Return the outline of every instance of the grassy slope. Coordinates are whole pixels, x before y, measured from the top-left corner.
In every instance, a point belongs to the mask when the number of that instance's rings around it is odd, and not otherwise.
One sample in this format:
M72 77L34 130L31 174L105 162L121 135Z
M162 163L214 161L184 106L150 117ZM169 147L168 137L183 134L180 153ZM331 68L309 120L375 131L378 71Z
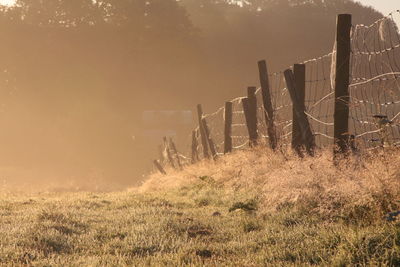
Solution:
M3 194L0 200L0 265L71 266L133 266L185 266L189 265L234 266L248 266L330 265L343 266L351 264L370 265L400 265L400 222L387 222L382 218L387 211L398 209L400 191L398 166L400 158L397 152L366 159L364 168L353 162L338 170L332 167L327 156L322 155L315 159L296 160L292 155L265 155L261 150L241 153L224 158L216 163L203 163L187 168L184 172L174 173L164 177L153 175L139 191L103 194L86 193L42 194L27 196ZM256 211L237 210L229 212L231 208L241 203Z

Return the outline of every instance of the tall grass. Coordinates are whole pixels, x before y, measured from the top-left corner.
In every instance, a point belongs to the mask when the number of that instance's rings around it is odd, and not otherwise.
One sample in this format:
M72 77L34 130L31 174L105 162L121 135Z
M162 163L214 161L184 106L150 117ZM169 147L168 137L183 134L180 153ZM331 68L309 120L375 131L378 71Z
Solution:
M261 146L260 148L237 152L219 158L216 162L208 161L203 161L188 167L183 171L168 170L169 175L165 176L154 173L140 188L141 192L156 191L183 187L202 182L200 177L208 177L218 186L232 192L247 192L257 197L263 212L278 211L285 207L293 207L299 212L304 212L316 214L330 220L342 219L347 220L361 220L371 222L382 217L387 213L400 208L400 150L375 151L341 159L338 165L333 164L331 150L320 151L316 157L299 158L289 152L275 153Z
M186 168L181 173L168 170L169 176L154 174L140 187L127 192L100 193L66 192L31 194L0 194L0 266L342 266L400 266L400 221L384 219L387 212L399 210L399 151L365 154L360 158L343 159L335 168L328 150L313 158L300 159L289 153L273 153L263 148L243 151L222 157L215 162L205 161Z

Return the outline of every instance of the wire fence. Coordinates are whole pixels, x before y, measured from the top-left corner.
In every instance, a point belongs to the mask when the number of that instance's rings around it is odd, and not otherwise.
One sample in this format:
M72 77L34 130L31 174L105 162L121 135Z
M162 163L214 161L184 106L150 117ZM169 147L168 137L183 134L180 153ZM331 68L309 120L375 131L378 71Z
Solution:
M308 117L319 148L333 143L333 133L334 93L331 70L333 66L332 61L334 51L324 56L306 61L301 64L306 64L306 82L305 95L306 114ZM274 114L275 127L280 146L286 148L291 146L293 121L293 104L288 90L286 84L283 72L277 72L269 75L270 89L272 103ZM233 115L233 145L236 149L245 147L249 144L249 140L243 108L241 100L245 97L240 97L230 101L234 104ZM223 116L225 108L221 107L216 113L208 114L205 117L213 130L211 134L216 141L219 153L223 153L224 131L224 120ZM268 137L267 127L265 123L264 112L261 88L258 88L256 93L258 106L257 118L258 120L258 130L260 141Z
M349 134L354 137L355 143L359 149L369 150L381 147L400 145L400 35L396 21L400 21L400 11L396 11L370 25L353 25L351 31L350 76L349 94L350 102L346 103L349 109ZM334 144L335 82L337 49L335 44L332 52L320 57L302 62L306 69L305 80L305 112L315 138L316 146L321 148ZM268 75L269 83L269 90L274 116L274 124L278 141L280 147L290 147L293 133L293 108L292 99L286 84L284 72L277 72ZM232 146L234 150L248 147L250 143L243 102L244 97L239 97L230 101L233 105L232 120ZM221 107L215 113L203 115L211 131L210 136L214 142L218 154L224 154L224 119L225 108ZM267 143L268 133L268 126L266 122L262 91L259 87L256 91L257 107L257 129L260 142ZM196 128L197 149L199 154L203 153L200 137L200 129Z
M400 34L395 21L400 19L400 11L396 11L369 26L361 25L353 25L351 43L351 73L350 94L351 98L350 107L350 130L354 135L360 147L367 148L373 148L381 145L386 142L393 146L400 143ZM317 146L322 147L332 144L334 137L334 103L335 99L334 86L336 47L332 52L324 56L302 62L306 65L306 89L305 96L306 114L309 119L315 137ZM276 130L281 145L287 146L291 143L293 109L291 99L285 83L283 72L269 74L272 102L274 109ZM235 120L234 129L235 148L246 144L248 138L241 98L233 99ZM218 123L214 118L217 114L206 115L209 119L215 121L212 128L216 130L213 137L223 144L223 107L221 109ZM259 107L258 123L261 136L267 136L266 126L263 122L263 108ZM262 103L260 89L257 93L257 103Z

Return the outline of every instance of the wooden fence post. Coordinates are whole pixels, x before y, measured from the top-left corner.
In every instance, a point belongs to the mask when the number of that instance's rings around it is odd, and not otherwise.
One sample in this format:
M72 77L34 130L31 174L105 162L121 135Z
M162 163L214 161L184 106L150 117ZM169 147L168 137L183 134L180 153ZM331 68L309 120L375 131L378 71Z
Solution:
M161 165L158 160L154 160L153 162L154 164L161 174L166 175L168 174L166 172Z
M176 147L175 143L174 143L172 138L170 138L170 142L171 148L174 154L179 167L182 170L183 169L180 158L178 151Z
M197 107L198 114L199 128L201 139L202 146L203 148L203 152L204 158L210 158L209 152L208 149L208 145L207 138L202 120L203 120L203 112L201 104L200 103Z
M217 153L214 142L213 141L211 137L210 129L209 128L205 117L204 119L203 117L202 122L204 128L205 134L205 135L207 139L212 156L214 160L217 158Z
M169 148L169 143L168 145L167 137L164 137L164 145L166 150L167 158L169 162L174 169L176 169L176 167L174 163L173 156L172 158L171 152Z
M224 154L231 153L232 151L232 124L233 118L232 120L233 112L233 103L231 102L226 102L225 104L224 117L225 124L224 131Z
M350 76L351 39L352 16L348 14L340 14L337 19L336 48L337 46L336 59L335 95L334 127L334 151L335 157L340 154L347 154L349 147L348 143L349 127L349 110L350 96L349 92Z
M191 152L192 152L191 156L192 164L198 161L199 160L198 149L198 143L197 132L198 131L194 130L192 132L192 143Z
M295 64L293 68L294 72L294 76L297 93L299 104L302 110L305 110L305 86L306 72L306 68L305 64ZM292 147L297 153L301 157L303 157L303 148L306 142L302 138L301 129L297 118L295 108L293 104L293 113L292 136Z
M267 126L268 136L271 149L275 150L278 146L278 141L275 124L274 119L274 112L271 99L271 95L268 74L267 65L265 60L263 60L258 62L260 81L262 92L264 112L266 122Z
M249 135L250 145L252 147L257 145L258 136L257 127L257 101L255 93L256 93L256 87L249 87L248 90L248 97L242 99L243 108L245 116L246 122L247 127Z
M257 88L255 87L248 87L247 91L249 102L249 108L250 113L249 113L251 121L251 128L252 134L251 138L253 143L253 145L257 145L258 139L258 129L257 108L257 99L256 94Z
M302 139L305 143L306 149L309 155L313 156L315 148L315 138L313 134L307 117L305 113L304 106L300 103L298 94L298 90L296 89L296 85L294 75L291 69L287 69L284 73L286 84L290 94L294 108L295 114L298 124L300 127Z

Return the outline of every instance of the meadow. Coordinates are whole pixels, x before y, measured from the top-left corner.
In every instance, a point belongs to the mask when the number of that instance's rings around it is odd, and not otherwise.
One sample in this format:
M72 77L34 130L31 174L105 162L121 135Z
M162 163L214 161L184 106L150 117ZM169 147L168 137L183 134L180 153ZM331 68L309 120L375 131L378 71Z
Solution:
M400 209L400 159L398 151L379 152L345 160L340 166L334 167L329 152L321 152L317 157L300 159L289 153L265 153L265 149L259 149L236 152L214 162L206 161L186 167L184 171L167 170L169 175L152 174L141 187L119 192L106 193L94 192L54 192L18 193L2 190L0 200L0 265L5 266L313 266L400 266L400 221L394 213Z

